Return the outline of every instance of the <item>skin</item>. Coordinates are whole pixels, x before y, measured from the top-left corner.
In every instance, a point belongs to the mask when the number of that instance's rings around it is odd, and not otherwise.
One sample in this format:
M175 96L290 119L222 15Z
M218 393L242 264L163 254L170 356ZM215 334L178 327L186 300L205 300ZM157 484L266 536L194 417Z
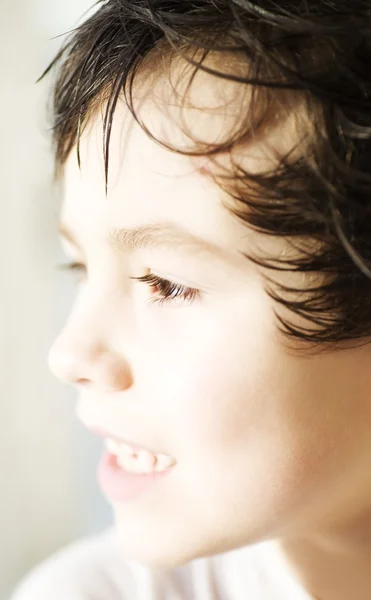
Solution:
M65 196L61 216L77 243L62 241L68 257L88 265L69 319L50 350L49 367L59 379L75 386L78 392L77 415L85 425L102 427L124 439L174 457L177 463L171 475L132 502L112 503L119 548L123 555L153 567L171 568L201 556L208 556L276 537L288 563L315 597L325 600L366 600L371 594L371 457L370 346L309 356L289 349L278 332L273 302L265 291L262 272L242 255L258 245L275 256L283 251L282 243L252 232L226 209L227 195L207 177L207 162L175 154L154 143L134 121L123 102L118 105L112 133L109 192L105 197L101 117L95 116L81 139L82 170L78 168L75 151L70 155L65 168ZM119 250L107 236L110 228L130 228L156 222L177 224L220 248L215 255L182 247L178 242L155 249ZM151 303L159 291L129 278L151 273L200 291L193 301L170 300L162 305ZM252 170L262 166L278 147L277 140L296 141L289 121L271 137L271 144L258 144L245 152L243 159ZM161 105L145 101L140 111L147 125L178 142L184 137L163 111L166 101ZM220 112L194 114L189 110L187 122L209 140L226 126L226 117Z

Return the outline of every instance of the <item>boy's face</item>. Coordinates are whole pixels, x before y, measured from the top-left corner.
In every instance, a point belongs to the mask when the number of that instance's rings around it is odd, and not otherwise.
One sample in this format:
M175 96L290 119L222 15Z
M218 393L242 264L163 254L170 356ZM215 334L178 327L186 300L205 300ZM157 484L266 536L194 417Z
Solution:
M278 331L273 303L265 291L261 273L241 254L263 239L251 232L222 206L225 196L200 167L201 161L174 154L154 143L133 120L128 110L121 104L116 113L111 145L109 195L105 196L101 121L95 120L82 139L82 171L73 151L66 166L66 193L61 219L73 233L81 248L65 245L70 258L87 264L88 277L81 285L71 316L50 352L50 367L58 378L77 385L79 392L78 415L85 424L104 428L120 437L169 455L177 461L172 473L132 502L112 502L120 547L124 555L149 565L174 566L197 557L221 552L275 536L305 536L332 530L333 534L370 493L363 468L369 462L371 405L368 395L370 380L366 348L308 358L288 352ZM121 251L108 239L110 229L143 227L152 224L171 224L205 240L211 249L198 250L181 242ZM200 292L193 300L170 299L162 304L151 302L160 292L128 277L141 277L149 272ZM146 113L146 123L158 132L165 123L161 112L153 108ZM251 168L261 155L257 147L244 157ZM211 136L215 130L215 114L209 124Z

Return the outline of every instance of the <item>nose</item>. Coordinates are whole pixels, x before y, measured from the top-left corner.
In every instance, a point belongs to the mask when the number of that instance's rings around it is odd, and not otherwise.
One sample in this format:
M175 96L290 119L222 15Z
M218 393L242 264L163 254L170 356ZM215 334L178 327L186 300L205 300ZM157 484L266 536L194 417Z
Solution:
M47 361L50 371L61 381L68 384L90 386L103 391L122 391L130 387L133 383L132 371L127 356L111 347L106 336L102 336L102 328L93 325L92 320L78 323L75 318L65 328L50 348Z

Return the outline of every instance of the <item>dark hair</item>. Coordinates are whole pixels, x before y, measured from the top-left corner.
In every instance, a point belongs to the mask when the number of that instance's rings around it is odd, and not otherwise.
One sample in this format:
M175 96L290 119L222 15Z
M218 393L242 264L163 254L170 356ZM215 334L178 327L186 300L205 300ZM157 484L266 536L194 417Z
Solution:
M278 310L279 328L291 338L313 343L317 349L336 349L367 343L371 334L371 81L371 9L369 0L258 0L100 0L95 13L70 35L45 73L57 67L53 98L53 128L57 172L61 171L70 152L79 145L80 137L92 114L105 104L104 147L107 183L109 159L109 143L113 117L119 96L124 96L135 117L133 90L138 75L146 69L160 72L174 64L169 58L181 57L190 64L189 86L198 70L236 82L248 90L252 100L244 109L240 127L219 145L200 145L188 153L216 156L257 138L258 134L267 131L273 121L303 104L305 114L299 122L302 138L293 152L279 158L275 168L263 173L248 173L237 165L218 180L234 200L229 209L250 227L269 235L287 239L296 250L291 258L272 259L256 255L248 257L265 268L320 275L305 287L290 287L266 278L266 290L276 302L301 318L302 325L295 325ZM188 151L171 148L184 154Z

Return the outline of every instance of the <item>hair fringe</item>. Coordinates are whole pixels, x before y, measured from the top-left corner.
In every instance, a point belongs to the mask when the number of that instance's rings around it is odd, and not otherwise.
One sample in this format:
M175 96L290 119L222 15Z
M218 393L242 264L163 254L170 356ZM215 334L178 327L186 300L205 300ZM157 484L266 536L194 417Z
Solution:
M280 4L272 0L99 0L96 12L71 34L41 78L53 71L57 74L53 89L53 133L56 161L56 175L60 174L70 153L76 148L80 165L80 140L87 124L98 107L105 105L103 147L106 182L108 186L110 140L117 101L123 95L133 115L149 136L177 153L215 157L228 150L232 158L236 144L253 142L255 136L269 130L272 118L305 100L306 120L301 122L302 139L295 152L279 158L276 169L259 174L245 172L237 165L216 180L235 202L230 209L237 218L263 234L285 238L297 252L293 257L277 260L256 256L248 257L264 269L318 275L319 284L305 289L280 285L266 277L267 291L277 305L276 315L282 330L291 340L304 342L317 350L340 349L352 343L364 343L371 335L371 10L369 0L289 0ZM221 144L205 146L196 141L193 150L174 148L155 138L135 112L134 91L139 78L156 57L171 57L185 61L191 66L187 91L199 71L245 86L255 101L246 110L240 129ZM306 324L296 325L278 311L281 306ZM311 133L304 136L304 125L309 123ZM211 67L208 57L220 57ZM253 112L260 106L260 114Z

